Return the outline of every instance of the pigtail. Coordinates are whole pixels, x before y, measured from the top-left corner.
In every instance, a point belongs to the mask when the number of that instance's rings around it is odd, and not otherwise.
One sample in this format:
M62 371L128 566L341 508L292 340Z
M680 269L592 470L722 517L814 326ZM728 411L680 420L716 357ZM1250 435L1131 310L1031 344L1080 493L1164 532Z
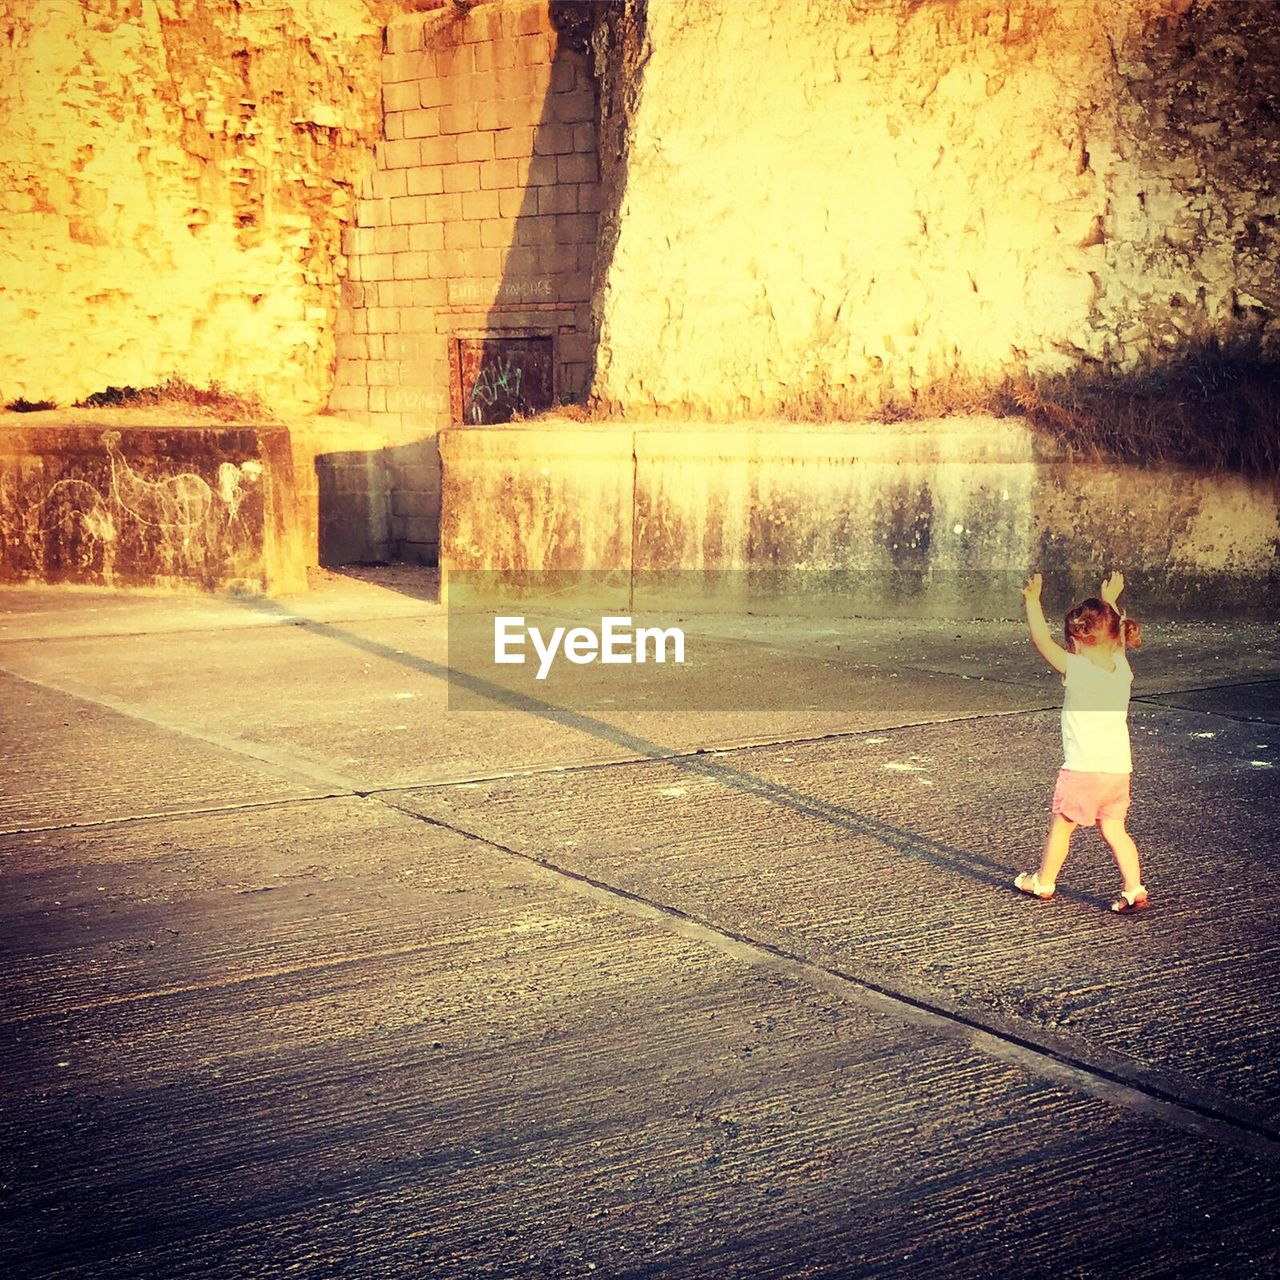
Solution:
M1122 642L1125 646L1137 650L1142 647L1142 626L1136 619L1122 617L1120 625Z

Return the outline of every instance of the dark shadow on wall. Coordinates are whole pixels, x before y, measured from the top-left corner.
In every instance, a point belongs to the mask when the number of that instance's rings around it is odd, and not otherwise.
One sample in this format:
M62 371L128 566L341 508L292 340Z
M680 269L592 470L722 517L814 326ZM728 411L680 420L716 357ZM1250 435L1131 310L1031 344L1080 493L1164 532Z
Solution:
M538 414L559 405L586 405L591 395L600 332L596 295L609 270L619 233L619 212L625 189L627 124L633 115L643 63L647 0L593 0L589 4L552 0L548 12L556 43L548 86L534 130L528 174L496 298L486 317L484 338L455 343L453 420L466 425L497 425Z

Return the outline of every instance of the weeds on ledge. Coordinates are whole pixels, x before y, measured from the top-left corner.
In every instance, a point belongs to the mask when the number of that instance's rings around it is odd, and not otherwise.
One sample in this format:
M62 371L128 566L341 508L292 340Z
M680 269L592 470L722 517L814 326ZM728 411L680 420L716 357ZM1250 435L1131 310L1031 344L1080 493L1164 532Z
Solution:
M47 400L29 401L24 397L19 397L3 405L6 411L24 413L44 411L57 408L57 401Z
M1038 429L1053 437L1075 455L1113 458L1136 464L1183 464L1212 471L1265 475L1280 475L1280 363L1263 361L1252 349L1234 348L1211 341L1160 367L1146 371L1090 378L1066 375L1037 380L1026 378L1011 382L996 393L996 412L1021 412Z
M111 386L102 391L91 394L75 404L75 408L172 408L225 421L236 420L261 421L271 416L257 395L245 395L223 390L216 381L201 389L180 376L172 376L159 384L141 389Z

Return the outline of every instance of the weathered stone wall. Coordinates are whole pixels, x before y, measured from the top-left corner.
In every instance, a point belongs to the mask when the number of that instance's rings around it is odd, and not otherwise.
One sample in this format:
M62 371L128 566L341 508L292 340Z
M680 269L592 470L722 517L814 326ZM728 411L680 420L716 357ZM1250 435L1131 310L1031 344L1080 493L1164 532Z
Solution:
M355 214L354 186L379 130L382 31L389 5L373 0L290 0L276 4L199 0L0 0L0 390L1 398L53 399L64 405L111 385L152 386L174 372L202 386L213 380L236 392L256 392L278 410L312 411L325 405L331 383L339 282L346 269L340 253L340 230Z
M389 24L381 72L386 125L344 246L351 265L337 331L338 360L332 408L378 427L397 446L387 457L392 551L407 559L434 560L438 535L439 463L434 434L453 420L475 421L499 399L525 410L513 393L520 377L527 390L532 371L499 345L503 337L542 336L551 342L551 398L579 399L586 389L591 351L591 275L600 200L596 129L597 99L586 48L590 6L551 6L544 0L509 0L459 9L452 4L398 17ZM478 367L459 367L456 340L475 339Z
M722 417L776 413L820 418L865 412L955 379L991 379L1018 372L1126 371L1211 335L1246 334L1274 355L1280 348L1277 216L1280 212L1280 8L1226 0L758 0L649 0L642 80L628 135L617 243L599 301L602 333L595 392L617 411Z
M902 607L925 616L1005 616L1018 608L1017 590L1029 570L1044 570L1064 591L1091 592L1108 568L1122 566L1143 606L1205 614L1221 609L1275 615L1280 584L1280 481L1076 461L1038 437L1020 420L977 417L899 424L673 423L590 425L555 419L494 429L452 428L440 436L446 474L440 563L445 574L488 572L516 583L529 571L683 576L691 608L708 589L708 574L729 574L751 586L783 581L796 594L839 595L828 607L847 612Z
M39 414L40 420L0 426L0 583L61 582L111 587L136 586L213 590L234 589L281 593L306 590L305 557L298 533L291 441L285 428L218 425L115 424L108 415L89 412L74 417Z

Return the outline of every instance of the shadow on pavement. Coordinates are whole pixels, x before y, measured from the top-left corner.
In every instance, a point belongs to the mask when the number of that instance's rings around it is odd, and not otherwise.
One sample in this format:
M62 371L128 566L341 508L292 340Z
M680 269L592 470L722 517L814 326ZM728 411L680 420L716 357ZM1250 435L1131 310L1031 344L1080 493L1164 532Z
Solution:
M1002 888L1010 884L1010 870L1006 863L926 837L878 818L807 796L792 788L754 776L708 755L683 753L582 712L514 691L470 673L456 671L447 665L405 653L332 624L309 620L270 600L245 597L242 604L378 658L457 685L473 695L591 737L646 760L654 760L784 808L796 814L818 819L853 834L873 838L905 855L957 871L973 880ZM1063 889L1061 895L1092 903L1097 901L1090 895Z

